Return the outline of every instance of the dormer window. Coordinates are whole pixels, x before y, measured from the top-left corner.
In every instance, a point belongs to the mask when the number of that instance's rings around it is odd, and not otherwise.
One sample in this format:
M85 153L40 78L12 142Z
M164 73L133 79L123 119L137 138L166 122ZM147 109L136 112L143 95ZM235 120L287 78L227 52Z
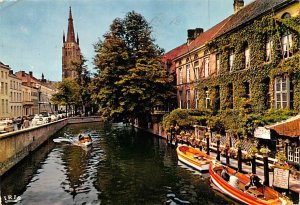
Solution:
M282 16L281 18L284 19L291 18L291 14L287 12L285 12Z
M284 35L281 39L282 49L283 56L285 60L286 59L292 56L292 34L288 34Z

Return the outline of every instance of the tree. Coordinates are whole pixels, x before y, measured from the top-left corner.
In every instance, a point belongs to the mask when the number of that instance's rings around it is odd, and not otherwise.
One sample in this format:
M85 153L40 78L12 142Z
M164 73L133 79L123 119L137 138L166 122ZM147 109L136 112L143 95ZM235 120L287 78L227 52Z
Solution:
M104 116L115 119L132 118L147 119L150 115L151 109L155 106L164 104L167 99L173 96L172 88L172 76L168 76L162 65L161 58L163 50L157 46L151 36L152 28L142 15L133 11L126 14L124 19L115 19L111 25L109 30L104 36L104 41L99 40L95 47L96 54L94 61L97 71L97 73L93 83L95 95L93 96L101 106L100 110Z
M64 105L65 105L67 109L71 106L69 105L75 105L81 103L80 92L80 87L75 80L74 80L70 78L66 78L61 82L59 82L57 87L58 91L58 92L52 95L52 97L51 101L57 104Z

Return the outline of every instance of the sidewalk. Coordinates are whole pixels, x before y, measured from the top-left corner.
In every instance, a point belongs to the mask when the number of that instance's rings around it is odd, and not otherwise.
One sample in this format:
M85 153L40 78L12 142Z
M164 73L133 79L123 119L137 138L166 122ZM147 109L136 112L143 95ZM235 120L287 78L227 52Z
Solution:
M291 176L290 175L289 182L289 189L294 192L299 194L300 197L300 181L295 179ZM263 166L257 166L256 169L256 173L263 181L264 179L264 173ZM242 171L245 172L251 172L252 170L252 169L251 165L248 165L244 163L242 163ZM230 166L237 169L238 165L237 160L235 159L230 158ZM269 172L269 180L270 184L268 185L272 186L273 180L273 172ZM222 164L226 164L226 158L221 156L221 162ZM212 152L210 152L210 155L215 158L217 155L216 153Z

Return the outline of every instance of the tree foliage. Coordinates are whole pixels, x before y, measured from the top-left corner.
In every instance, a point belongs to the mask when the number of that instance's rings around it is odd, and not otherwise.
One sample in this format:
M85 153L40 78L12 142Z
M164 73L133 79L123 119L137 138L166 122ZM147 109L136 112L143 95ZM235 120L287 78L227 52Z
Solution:
M95 46L96 55L94 61L97 71L93 84L95 96L93 96L101 106L100 110L104 116L116 119L129 118L147 118L149 115L153 106L160 105L164 105L167 100L173 95L171 83L172 79L162 67L161 56L163 52L161 48L155 44L154 40L151 36L152 28L142 15L133 11L126 14L124 19L117 18L112 23L108 32L104 35L104 39L99 41Z

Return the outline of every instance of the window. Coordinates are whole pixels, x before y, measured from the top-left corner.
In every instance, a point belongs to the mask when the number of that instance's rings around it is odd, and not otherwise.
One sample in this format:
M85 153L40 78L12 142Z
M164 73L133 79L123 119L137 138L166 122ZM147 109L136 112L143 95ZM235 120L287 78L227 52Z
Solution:
M194 64L195 78L197 81L199 78L199 61L195 61Z
M230 72L233 71L234 58L235 56L234 55L234 51L232 50L230 50L229 55L229 70Z
M183 104L182 91L180 91L179 94L179 108L182 109L183 109Z
M291 146L288 146L288 161L294 161L293 151Z
M205 88L205 106L207 110L210 106L210 100L208 88Z
M220 54L216 54L216 71L218 75L220 72Z
M5 94L8 95L8 83L5 83Z
M243 83L244 87L245 95L244 97L247 99L251 98L250 97L250 87L249 82L245 82Z
M272 54L272 50L273 44L271 40L268 40L266 44L266 55L265 60L266 62L270 62L271 60Z
M187 76L186 82L189 83L190 83L190 64L187 64L186 67L186 78Z
M299 159L299 147L297 147L295 148L294 157L294 162L299 163L300 162Z
M190 99L190 90L187 90L186 93L186 100L187 104L186 108L189 109L191 108Z
M195 108L198 109L199 105L198 106L199 102L199 90L196 89L195 92Z
M208 77L209 75L209 59L210 58L206 57L204 59L204 77Z
M281 39L282 47L282 51L284 59L286 59L292 56L292 34L290 34L283 36Z
M275 108L279 109L282 108L290 108L290 94L294 91L290 90L290 81L289 77L285 76L281 77L279 77L275 78Z
M291 18L291 14L287 12L286 12L282 15L281 19L282 17L282 19Z
M245 49L244 53L245 52L244 54L245 56L245 68L249 68L250 66L250 50L248 46L246 46Z
M182 67L180 67L179 70L179 84L182 84L183 82L183 74Z

